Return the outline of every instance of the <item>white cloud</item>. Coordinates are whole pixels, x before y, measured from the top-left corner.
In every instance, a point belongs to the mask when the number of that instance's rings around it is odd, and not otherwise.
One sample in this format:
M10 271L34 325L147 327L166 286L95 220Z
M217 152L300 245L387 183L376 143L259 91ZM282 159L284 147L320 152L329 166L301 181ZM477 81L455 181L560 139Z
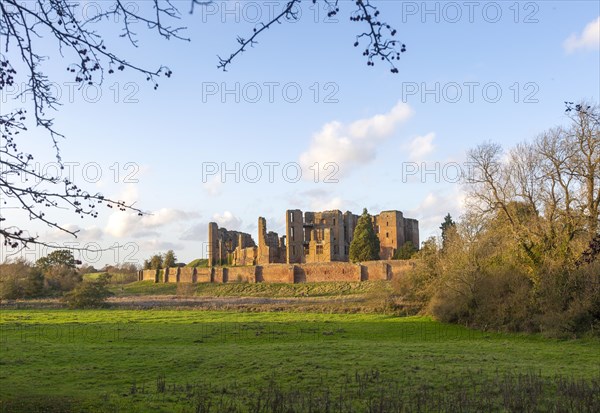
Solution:
M220 174L214 176L208 180L203 185L204 190L211 196L217 196L221 194L222 192L222 183Z
M193 225L184 231L179 238L180 240L187 241L208 241L208 224L205 222L201 222Z
M139 244L140 249L146 251L163 252L169 250L173 250L176 252L179 250L183 249L183 245L181 244L171 242L167 241L162 241L158 239L154 239L150 240L145 240L140 243Z
M352 168L368 163L375 158L377 145L395 131L397 125L412 117L413 111L406 103L398 102L388 113L376 115L370 118L358 120L348 125L335 121L325 124L320 131L313 136L308 150L300 155L300 164L303 169L303 176L314 177L309 168L318 162L322 169L324 164L332 162L338 164L340 176L349 173Z
M317 211L337 210L341 210L346 206L343 200L339 197L334 197L332 198L327 198L313 199L311 203L312 210Z
M320 188L315 188L293 193L289 195L286 201L288 205L292 205L296 208L303 210L314 211L339 210L343 212L347 210L358 210L359 206L355 202L333 194L331 190ZM277 219L279 225L285 227L283 215ZM363 210L361 206L359 210Z
M96 242L102 240L105 232L100 228L96 226L92 226L87 228L83 228L74 224L70 224L62 226L69 231L76 232L76 239L63 231L57 230L50 231L45 234L43 239L60 242L64 242L75 247L81 247L81 245L74 245L89 242Z
M445 216L450 213L454 220L457 220L464 211L465 203L465 194L460 188L456 186L449 192L444 193L440 191L428 193L416 209L404 212L406 217L418 219L419 223L420 240L423 241L432 235L439 235L439 227Z
M136 185L132 184L126 184L123 189L121 193L114 199L125 202L127 204L132 204L136 202L139 198L139 193Z
M588 24L587 24L580 35L572 34L563 42L563 46L567 53L572 53L578 50L596 50L600 48L600 16Z
M242 220L235 216L229 211L226 211L222 214L217 213L213 215L213 220L221 227L227 228L229 230L239 230L242 224Z
M105 232L115 237L131 236L138 238L144 236L157 235L156 229L179 221L183 221L199 217L199 213L187 212L181 210L168 208L163 208L159 210L144 216L140 216L134 213L115 211L109 217Z
M433 141L435 137L435 133L431 132L423 136L417 136L410 142L409 147L409 159L412 161L421 161L426 156L431 153L435 149L435 145L433 145Z

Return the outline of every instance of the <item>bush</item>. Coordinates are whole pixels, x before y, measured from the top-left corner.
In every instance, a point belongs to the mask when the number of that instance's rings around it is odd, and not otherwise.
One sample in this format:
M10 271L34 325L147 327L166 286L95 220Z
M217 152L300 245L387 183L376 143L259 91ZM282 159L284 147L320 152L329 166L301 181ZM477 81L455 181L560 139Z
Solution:
M411 241L406 241L394 254L393 259L398 260L408 260L412 258L415 254L417 250Z
M538 296L539 306L545 310L539 314L538 319L539 328L547 335L561 337L581 336L587 333L600 337L600 260L569 271L549 271L542 278Z
M72 290L82 281L82 277L75 268L72 268L66 265L55 265L44 270L45 282L48 289L55 291L63 292Z
M68 293L64 296L64 300L70 308L93 308L105 306L106 297L107 298L113 294L106 288L110 281L110 275L104 274L96 279L84 281L80 284L72 291Z
M12 299L33 298L42 295L44 284L44 279L42 271L24 259L20 258L12 262L6 262L0 265L0 299Z

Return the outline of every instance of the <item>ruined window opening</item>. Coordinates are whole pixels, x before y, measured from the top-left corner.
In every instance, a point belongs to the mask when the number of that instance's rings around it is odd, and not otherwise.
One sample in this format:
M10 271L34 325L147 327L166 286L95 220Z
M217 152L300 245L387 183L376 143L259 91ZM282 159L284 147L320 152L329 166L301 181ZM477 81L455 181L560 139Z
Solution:
M293 212L290 212L290 222L294 222L294 216Z
M334 227L336 223L335 221L335 218L333 218L333 223Z
M291 226L290 231L291 240L294 241L294 227L292 227Z
M316 248L316 254L323 254L323 246L321 245L317 245Z
M386 238L389 238L389 234L390 233L386 232Z

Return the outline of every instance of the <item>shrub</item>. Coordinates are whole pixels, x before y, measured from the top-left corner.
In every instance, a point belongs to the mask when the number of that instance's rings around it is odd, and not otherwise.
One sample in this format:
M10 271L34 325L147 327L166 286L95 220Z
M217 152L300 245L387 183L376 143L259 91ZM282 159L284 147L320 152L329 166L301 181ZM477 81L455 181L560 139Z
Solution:
M587 333L598 336L600 335L600 262L596 261L569 271L549 271L542 276L538 297L539 306L545 311L540 313L537 320L541 330L547 335L561 337L579 336Z
M0 299L10 299L33 298L43 294L44 279L42 271L24 259L20 258L12 262L6 262L0 265Z
M408 260L412 258L413 256L417 251L417 250L411 241L406 241L394 254L393 259L400 260Z
M82 280L82 277L77 270L65 265L54 265L54 266L47 268L44 272L46 286L51 290L64 292L73 290Z
M103 275L93 280L85 280L72 291L71 291L64 296L64 300L70 308L90 308L101 307L105 305L105 299L113 294L106 288L110 281L110 275Z

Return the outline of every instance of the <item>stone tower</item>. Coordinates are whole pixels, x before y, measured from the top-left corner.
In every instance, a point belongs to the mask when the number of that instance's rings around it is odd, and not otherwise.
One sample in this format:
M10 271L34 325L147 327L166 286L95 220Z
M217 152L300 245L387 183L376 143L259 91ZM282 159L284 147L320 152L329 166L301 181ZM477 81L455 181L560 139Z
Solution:
M286 225L286 262L290 264L293 263L301 263L304 252L304 242L303 219L302 210L287 210L285 219Z
M208 225L208 263L209 267L211 267L220 264L220 256L221 258L218 236L218 225L214 222L210 222Z

